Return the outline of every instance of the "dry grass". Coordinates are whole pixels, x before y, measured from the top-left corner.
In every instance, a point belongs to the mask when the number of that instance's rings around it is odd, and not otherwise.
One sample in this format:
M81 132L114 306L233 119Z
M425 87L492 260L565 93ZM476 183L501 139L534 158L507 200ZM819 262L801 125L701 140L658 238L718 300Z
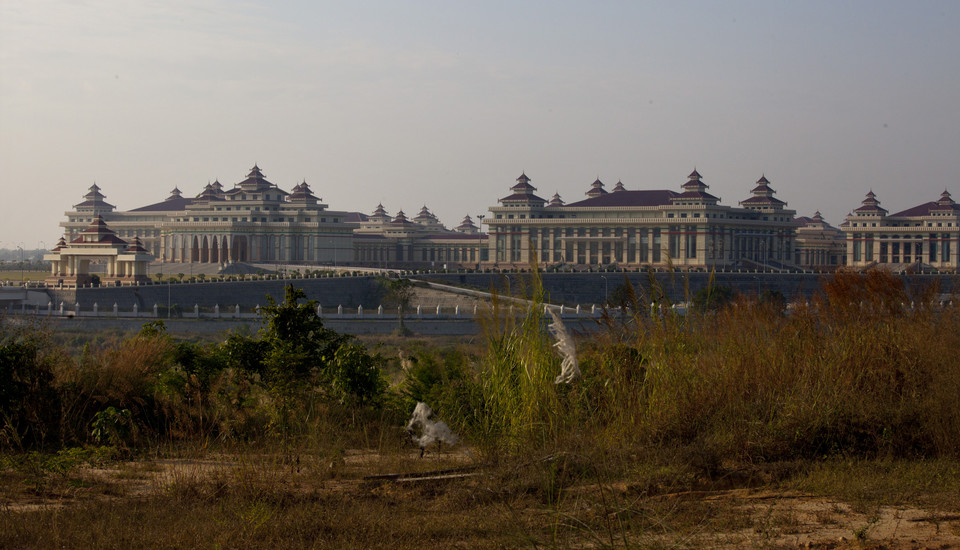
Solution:
M396 400L379 410L359 411L307 399L294 407L296 423L273 435L243 426L270 424L269 396L240 392L224 372L210 379L207 393L234 408L189 402L193 380L181 379L177 400L156 393L155 377L166 368L167 342L141 339L86 355L86 372L59 376L99 406L115 403L179 423L179 431L165 427L168 439L144 438L139 463L64 470L1 467L0 547L100 547L487 548L528 546L549 548L666 547L795 547L799 544L910 547L912 541L960 546L960 406L956 350L960 348L960 307L934 305L932 289L908 289L887 273L843 274L825 284L823 295L784 314L770 305L741 299L734 307L682 317L651 315L647 306L627 320L608 320L607 329L579 342L583 377L571 385L553 383L560 364L536 307L518 318L498 309L490 319L484 351L453 356L436 351L434 342L387 341L381 349L403 348L430 369L393 369ZM422 461L403 441L402 402L431 395L430 406L470 445L471 453L428 454ZM475 476L429 481L372 481L365 476L446 469L467 464L482 466ZM201 417L221 435L212 440L198 423Z
M250 447L240 454L207 453L185 458L161 458L77 468L64 474L52 474L42 493L34 493L24 472L4 471L0 509L0 547L35 548L275 547L304 548L508 548L528 546L548 548L691 547L795 547L806 543L834 545L840 538L898 549L917 539L929 544L960 544L960 465L955 461L916 462L858 461L797 462L779 467L771 465L734 477L710 480L683 466L672 469L669 456L657 468L654 457L636 457L632 474L614 478L602 458L573 454L536 455L492 465L479 463L463 450L420 458L415 450L322 450L293 456ZM369 480L366 476L450 469L467 465L481 465L471 476L437 480Z

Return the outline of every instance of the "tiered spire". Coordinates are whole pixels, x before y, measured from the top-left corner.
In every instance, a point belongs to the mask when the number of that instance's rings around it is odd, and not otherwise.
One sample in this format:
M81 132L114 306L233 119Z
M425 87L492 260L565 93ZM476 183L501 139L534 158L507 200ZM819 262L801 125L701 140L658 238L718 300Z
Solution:
M786 203L778 199L773 197L775 192L770 186L770 181L763 175L756 181L756 185L751 191L752 197L740 202L743 206L757 210L782 210Z
M523 171L520 176L516 179L517 183L510 189L517 193L531 194L537 189L529 183L532 181Z
M591 188L586 192L587 197L593 198L601 196L608 193L603 189L604 185L598 178L591 184Z
M564 204L564 202L561 198L558 192L554 194L554 195L548 204L548 206L556 207L565 205Z
M463 233L469 233L471 234L476 233L480 230L478 228L474 223L470 215L466 215L462 222L455 229L455 231Z
M297 202L301 202L316 203L317 197L313 194L305 180L303 182L295 186L292 191L293 191L288 197L290 201Z
M212 184L208 183L201 192L197 196L196 198L201 199L210 199L217 198L217 193L216 189Z
M862 202L862 206L854 210L857 214L862 214L867 215L871 214L878 215L885 215L888 211L880 206L880 202L876 197L875 193L871 190L866 195L865 199Z
M502 203L510 204L514 206L542 206L545 201L541 198L534 194L536 188L529 183L532 181L523 171L517 179L517 183L511 187L513 194L498 200Z
M379 223L386 223L390 222L392 218L387 212L382 204L383 203L378 203L376 208L368 219L369 221Z
M760 196L771 197L774 192L769 186L770 182L763 174L760 179L757 180L757 186L750 192L755 196Z
M427 224L438 221L435 215L431 213L426 205L423 205L419 213L413 220L419 223Z
M393 223L410 223L403 211L404 210L400 210L397 214L395 218L393 219Z
M682 185L683 192L670 198L671 203L716 204L719 202L719 198L706 192L708 185L702 181L702 175L695 169L688 177L688 181Z
M244 191L257 191L274 187L272 183L266 180L260 168L255 164L245 179L237 185Z
M943 206L950 206L955 204L951 197L951 194L945 189L941 195L940 199L937 202L938 205Z
M622 182L619 179L612 192L616 192L625 191L625 188Z
M106 197L101 193L98 185L95 182L88 190L87 194L84 195L84 198L88 200L102 200Z
M683 189L686 191L705 192L708 187L702 180L701 174L695 169L688 177L688 181L682 185Z
M84 196L84 201L73 206L79 211L108 212L113 212L115 207L105 201L105 195L102 194L98 185L95 182Z

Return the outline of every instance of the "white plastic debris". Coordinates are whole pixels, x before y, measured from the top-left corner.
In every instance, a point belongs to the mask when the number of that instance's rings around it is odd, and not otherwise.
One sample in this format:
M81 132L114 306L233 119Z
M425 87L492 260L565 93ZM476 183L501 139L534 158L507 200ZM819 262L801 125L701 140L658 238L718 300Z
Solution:
M418 402L406 427L407 432L409 433L414 443L423 449L435 443L441 442L452 446L458 442L458 438L443 421L429 419L434 414L429 406L422 402ZM416 435L419 430L420 436Z
M556 377L555 384L565 383L569 383L581 374L577 361L575 345L571 336L564 326L560 317L554 309L549 310L553 322L547 328L557 341L554 345L563 356L560 375Z

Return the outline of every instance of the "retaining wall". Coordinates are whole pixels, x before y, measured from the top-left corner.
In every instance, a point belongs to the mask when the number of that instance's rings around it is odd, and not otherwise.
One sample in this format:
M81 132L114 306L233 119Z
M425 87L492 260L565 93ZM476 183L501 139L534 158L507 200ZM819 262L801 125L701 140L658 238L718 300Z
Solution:
M381 305L382 290L376 278L371 276L350 277L147 285L131 287L113 287L78 289L50 289L46 291L56 308L61 301L68 310L78 303L83 310L91 309L96 302L101 312L111 310L115 302L121 310L130 311L135 303L142 312L151 311L154 304L164 307L167 303L179 305L184 313L191 312L194 304L207 309L219 304L222 311L238 305L246 312L258 305L266 305L268 295L282 302L285 285L291 284L304 290L309 299L316 300L325 307L356 308L359 304L369 311ZM726 286L741 294L755 296L766 290L779 290L788 300L807 299L821 287L824 275L809 273L777 273L725 272L713 274L702 272L659 272L651 274L644 272L588 272L584 273L541 273L543 284L549 303L585 306L604 303L607 297L627 280L633 285L639 298L644 301L654 294L652 288L658 288L674 302L688 301L702 288L710 284ZM511 290L517 292L529 285L530 274L470 273L430 273L409 275L413 278L454 286L465 286L486 292L493 288L504 294ZM939 283L944 294L960 290L956 275L901 275L909 288Z

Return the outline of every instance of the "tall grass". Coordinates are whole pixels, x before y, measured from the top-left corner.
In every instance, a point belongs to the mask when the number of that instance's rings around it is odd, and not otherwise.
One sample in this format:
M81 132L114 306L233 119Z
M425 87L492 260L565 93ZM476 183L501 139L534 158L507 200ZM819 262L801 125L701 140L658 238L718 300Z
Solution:
M524 446L541 446L556 437L564 420L554 379L559 371L559 361L545 331L545 320L543 310L544 294L539 272L532 268L529 282L528 303L519 307L512 304L505 307L501 300L495 298L485 329L488 347L479 372L480 406L482 412L481 441L495 444L514 452Z
M718 457L759 461L840 454L903 456L960 455L960 409L955 398L960 390L960 373L956 350L960 349L960 314L955 306L935 304L936 288L909 292L900 279L880 270L863 275L843 271L824 283L822 293L809 304L796 304L788 315L769 304L743 298L718 312L699 312L686 317L635 315L630 333L607 334L607 340L592 347L588 353L595 365L605 371L604 386L615 385L617 397L602 408L607 429L616 440L631 439L642 445L672 444L695 445ZM623 361L625 345L639 360L639 369L615 368ZM585 360L584 372L590 371L590 360Z

